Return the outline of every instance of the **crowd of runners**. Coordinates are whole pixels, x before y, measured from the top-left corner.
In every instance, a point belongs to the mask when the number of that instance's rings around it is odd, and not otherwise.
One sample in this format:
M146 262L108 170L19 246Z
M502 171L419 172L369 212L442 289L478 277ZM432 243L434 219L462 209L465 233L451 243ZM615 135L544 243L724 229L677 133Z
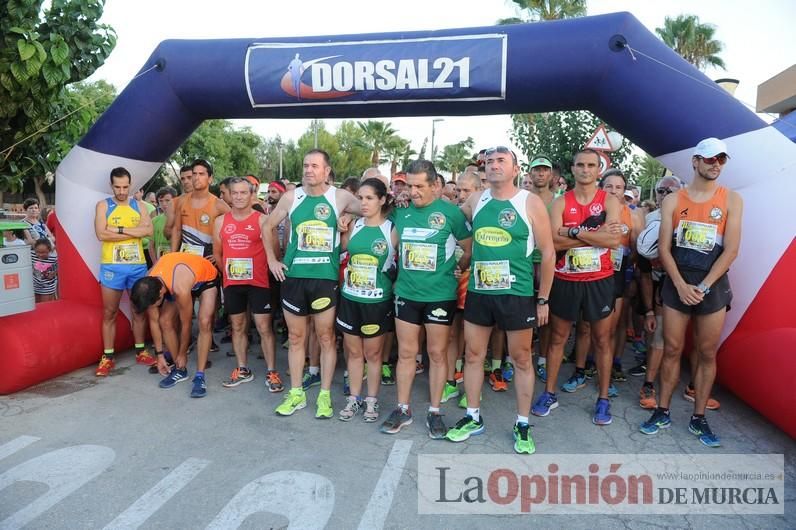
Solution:
M210 163L198 159L180 171L182 194L167 186L156 193L157 210L152 217L130 193L131 174L122 167L110 171L112 196L96 204L95 229L102 246L99 276L104 306L102 333L105 350L95 375L106 376L113 370L116 317L124 290L131 294L136 361L162 376L158 386L167 390L188 379L188 351L197 351L190 397L205 397L208 354L216 348L212 332L222 305L237 366L222 385L230 388L255 379L247 357L251 327L256 330L266 366L265 384L271 393L286 390L277 368L274 317L284 321L287 331L289 388L275 414L287 417L306 407L310 388L320 386L315 405L316 418L334 418L332 386L342 336L345 404L336 413L341 421L381 422L380 431L392 435L413 422L413 400L430 401L424 421L430 438L462 442L485 431L481 402L485 379L496 393L515 387L517 416L512 428L516 453L535 452L528 415L549 416L565 393L576 392L596 377L597 393L591 421L600 427L612 423L611 399L626 376L621 363L628 338L642 359L629 373L644 378L638 404L652 413L639 429L650 436L671 425L669 407L680 377L680 361L689 329L691 377L683 396L695 405L687 428L709 447L720 446L704 415L720 404L710 397L722 324L733 295L726 274L739 249L742 203L740 197L716 181L729 157L725 143L709 137L698 144L692 155L693 174L687 187L675 175L661 178L655 188L656 201L639 205L622 172L612 168L600 175L599 154L586 148L574 154L570 186L547 156L534 157L523 175L515 153L505 147L485 148L455 182L446 182L429 161L417 160L388 180L376 167L336 188L328 154L315 148L304 156L302 184L270 183L264 204L258 200L259 181L253 177L230 177L220 183L220 198L209 192L214 175ZM457 398L465 414L452 427L444 424L440 404ZM387 406L378 399L381 385L397 384L397 403ZM428 392L413 391L415 375L428 371ZM559 373L563 362L575 362L571 376L559 386ZM575 343L573 357L565 359L565 348L572 335ZM154 345L154 355L144 342L147 325ZM192 318L197 319L198 335L192 339ZM545 385L534 394L535 377Z

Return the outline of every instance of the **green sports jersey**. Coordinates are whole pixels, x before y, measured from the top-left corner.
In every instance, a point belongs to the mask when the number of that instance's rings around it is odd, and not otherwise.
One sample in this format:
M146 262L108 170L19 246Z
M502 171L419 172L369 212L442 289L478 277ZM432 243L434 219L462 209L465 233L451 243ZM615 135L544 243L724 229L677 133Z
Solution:
M488 295L501 295L506 294L522 296L533 296L533 266L531 256L534 249L534 241L531 223L527 216L526 202L529 192L520 189L510 200L497 200L491 194L491 190L487 189L478 200L473 213L473 245L470 278L467 291Z
M166 220L166 214L161 214L152 219L153 231L153 240L158 258L162 254L170 252L171 248L170 241L165 236L164 231ZM156 256L152 256L153 260Z
M339 262L339 234L337 228L338 211L336 204L336 187L330 187L323 195L310 196L301 188L296 188L293 202L289 214L291 229L284 261L288 268L286 276L292 278L305 278L338 280Z
M374 303L392 300L393 288L393 283L391 271L394 275L395 259L395 251L391 239L392 221L386 220L379 226L367 226L361 217L355 223L350 236L347 248L350 257L345 270L342 288L342 296L350 300L366 303Z
M412 204L408 207L396 210L394 219L399 238L399 272L395 287L395 295L417 302L436 302L456 299L457 280L454 275L456 241L471 238L471 228L464 215L457 206L437 198L429 205L418 208Z

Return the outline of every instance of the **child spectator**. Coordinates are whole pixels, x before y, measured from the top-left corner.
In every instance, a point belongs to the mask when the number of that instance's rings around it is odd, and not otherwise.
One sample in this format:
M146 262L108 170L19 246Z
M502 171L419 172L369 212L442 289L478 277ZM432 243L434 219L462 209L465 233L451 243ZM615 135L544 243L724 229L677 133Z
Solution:
M46 238L40 238L35 243L32 250L33 282L35 298L36 303L52 301L57 298L57 259L53 252L53 247L51 242Z

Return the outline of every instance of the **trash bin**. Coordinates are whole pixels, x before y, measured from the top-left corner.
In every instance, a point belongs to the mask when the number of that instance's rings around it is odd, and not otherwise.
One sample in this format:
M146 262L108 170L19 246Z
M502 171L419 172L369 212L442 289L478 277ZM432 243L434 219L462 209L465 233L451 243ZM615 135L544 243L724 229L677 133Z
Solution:
M32 267L30 249L28 245L21 246L3 247L2 233L0 231L0 317L35 310L35 299L33 287ZM6 221L0 221L0 230L7 230L18 228L17 224Z

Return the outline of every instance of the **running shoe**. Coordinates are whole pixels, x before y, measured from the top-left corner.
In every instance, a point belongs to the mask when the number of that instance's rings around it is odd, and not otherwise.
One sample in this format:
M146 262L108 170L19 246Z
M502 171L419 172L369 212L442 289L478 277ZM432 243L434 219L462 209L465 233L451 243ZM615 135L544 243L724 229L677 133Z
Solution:
M695 402L695 389L688 385L685 388L683 395L684 399L690 402ZM710 396L706 405L706 410L718 410L720 407L720 403Z
M502 373L501 369L496 369L490 374L489 378L489 382L494 392L504 392L508 390L508 385L504 379Z
M530 426L526 423L516 423L513 428L513 434L515 442L514 447L515 452L521 454L533 454L535 451L535 444L531 435Z
M632 347L635 352L639 354L646 354L648 350L646 343L640 338L636 338L632 343Z
M456 371L454 374L454 380L459 384L463 382L463 371Z
M559 406L557 398L554 393L544 391L537 399L531 410L532 414L543 417L549 415L550 411L558 407Z
M627 382L627 377L620 365L613 364L612 368L611 377L612 381L617 382Z
M285 397L283 401L275 410L276 414L283 416L290 416L297 410L305 408L307 403L305 390L297 388L292 388Z
M378 399L374 397L366 397L364 401L365 409L363 413L363 421L369 423L377 421L379 414L379 406Z
M425 368L424 364L420 361L416 361L416 369L415 374L418 375L424 373L425 369Z
M446 382L444 389L442 394L441 403L445 403L452 399L457 397L460 395L458 387L455 385L451 385L450 383Z
M647 371L646 361L645 361L632 368L628 371L629 375L636 377L645 375Z
M338 419L342 421L349 421L359 412L362 407L362 401L354 396L348 396L347 398L345 407L339 412Z
M600 398L597 402L595 406L595 412L592 420L595 425L608 425L612 423L612 417L610 413L610 403L608 399Z
M446 439L453 442L462 442L468 439L470 436L482 434L485 428L483 418L479 418L479 421L475 421L470 415L466 415L456 423L455 426L448 430L447 434L445 436Z
M586 366L584 372L586 379L591 379L597 374L597 370L595 365L593 361L587 361Z
M308 372L304 374L302 382L302 388L305 392L311 388L316 386L320 386L321 382L321 378L320 373L315 374L311 374Z
M539 378L542 383L546 383L547 381L547 376L546 363L545 365L537 364L535 372L536 372L537 377L540 377Z
M448 429L445 425L442 418L442 414L433 412L428 412L426 420L426 424L429 436L432 439L444 439L447 433Z
M405 409L401 407L398 407L393 410L385 421L381 425L380 430L382 433L391 434L396 434L404 427L410 425L412 422L412 416L411 411L408 407Z
M167 376L159 382L159 387L165 389L174 387L178 383L183 381L187 381L187 369L177 369L175 365L171 370L168 376Z
M609 385L608 392L608 397L611 398L617 397L619 394L618 390L612 381Z
M704 445L711 448L715 448L720 447L720 440L712 431L709 426L707 420L704 416L699 417L692 417L688 429L691 433L699 437L699 441Z
M580 374L576 372L561 386L561 390L570 393L574 393L579 389L585 387L587 376L582 373Z
M350 396L350 379L348 374L344 374L343 379L343 392L344 396Z
M316 401L316 419L330 419L333 415L333 411L330 391L326 390L321 390Z
M284 386L278 371L274 370L269 370L266 376L266 384L269 392L274 393L282 392L284 390Z
M513 365L510 361L505 361L502 366L502 373L503 379L507 382L511 382L513 379L515 370Z
M136 363L142 365L146 366L150 366L155 365L157 361L156 357L151 354L148 350L144 349L139 352L136 356Z
M219 346L215 343L214 339L211 339L211 344L209 350L209 352L213 353L219 351Z
M222 386L229 388L238 386L243 383L250 382L254 380L254 374L250 370L243 368L235 368L228 379L222 382Z
M385 363L382 366L382 375L381 384L386 385L395 385L396 382L394 377L392 365Z
M648 409L653 409L657 408L656 393L654 387L643 385L639 391L639 404L641 408Z
M192 381L193 386L189 397L196 398L201 398L206 396L207 392L206 384L204 376L195 376Z
M103 355L95 372L95 376L100 377L104 377L109 375L110 371L115 368L115 363L113 359L109 357Z
M652 435L658 433L660 429L668 428L671 424L670 415L657 408L656 409L648 420L641 424L639 429L642 434Z

